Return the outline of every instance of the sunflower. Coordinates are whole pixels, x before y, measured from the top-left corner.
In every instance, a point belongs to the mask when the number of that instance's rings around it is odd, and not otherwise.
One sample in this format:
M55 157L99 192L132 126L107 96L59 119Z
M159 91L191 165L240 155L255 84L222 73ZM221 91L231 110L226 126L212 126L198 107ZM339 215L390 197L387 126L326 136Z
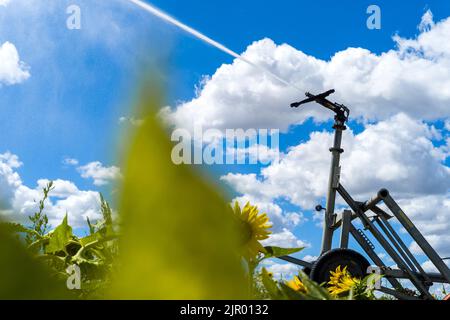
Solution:
M295 291L303 293L307 293L307 290L303 283L298 276L293 276L295 277L291 280L286 282L287 287L288 286Z
M338 266L335 271L330 271L331 275L330 280L328 283L328 289L331 294L335 296L338 296L349 291L356 286L360 284L361 280L357 278L351 276L346 267L341 270L341 266Z
M236 201L234 207L234 212L242 227L243 240L242 242L245 248L245 256L249 259L255 259L260 252L264 253L265 249L259 241L268 238L271 232L267 230L272 227L266 214L260 214L257 207L247 203L242 210Z

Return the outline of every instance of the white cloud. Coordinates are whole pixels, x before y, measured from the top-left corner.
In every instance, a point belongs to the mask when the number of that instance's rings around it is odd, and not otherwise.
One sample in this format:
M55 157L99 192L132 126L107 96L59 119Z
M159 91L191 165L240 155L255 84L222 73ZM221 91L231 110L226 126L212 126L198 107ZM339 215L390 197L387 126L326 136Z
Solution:
M290 248L301 247L309 247L312 245L307 242L301 240L296 237L292 232L285 228L280 232L271 234L269 238L265 240L261 241L261 243L265 246L274 246Z
M267 260L263 262L263 266L267 269L267 271L272 273L273 274L273 278L279 280L283 279L284 280L288 280L292 278L300 272L298 271L302 268L294 264L286 263L277 263L271 260Z
M447 131L450 131L450 119L447 119L445 122L444 126Z
M0 210L5 210L10 208L10 202L14 195L15 190L22 184L19 174L14 170L18 168L23 164L19 160L17 156L10 153L11 152L7 152L0 155Z
M58 179L53 181L53 188L51 192L52 197L65 198L78 193L80 191L77 187L73 182L65 180ZM41 190L49 183L49 179L41 179L37 181L37 185L36 189Z
M345 151L342 157L342 183L349 191L363 200L373 195L382 187L390 189L396 197L410 198L414 195L435 194L445 193L450 187L450 169L441 163L446 156L439 147L435 147L432 142L433 132L428 125L412 119L404 114L400 114L391 118L373 125L367 125L363 132L355 135L350 129L344 133L343 146ZM282 155L280 161L262 169L259 177L255 174L228 174L221 178L227 182L239 193L251 198L265 199L268 203L278 198L288 199L292 203L304 209L310 209L326 194L330 156L328 149L332 144L332 134L328 132L312 132L309 140L291 148L286 154Z
M421 265L425 272L433 273L437 273L438 271L434 265L430 260L427 260ZM445 261L448 267L449 266L450 268L450 264L447 259L447 261Z
M262 144L254 144L249 147L230 147L226 149L226 156L232 157L234 159L244 159L248 163L255 163L268 164L272 162L278 161L279 157L279 153L278 146L269 146ZM222 144L222 140L218 140L219 146L223 145Z
M435 24L433 18L433 13L430 11L432 10L427 10L425 14L423 15L420 23L418 27L418 28L421 32L425 32L431 30L434 26Z
M0 6L6 6L9 2L10 4L10 0L0 0Z
M16 48L13 44L9 42L4 42L0 47L0 84L11 85L20 83L24 81L30 77L29 69L24 62L20 60L18 52Z
M82 178L89 179L93 179L93 184L97 186L102 186L107 184L121 177L121 173L119 168L115 166L106 167L100 161L91 162L85 165L79 166L79 160L72 158L67 157L63 159L63 164L69 166L76 166L77 171L79 172Z
M98 186L102 186L107 184L121 177L120 169L115 166L105 167L101 162L95 161L97 162L92 162L77 168L83 178L89 179L92 178L94 185Z
M313 262L317 260L318 258L318 256L307 255L305 256L301 259L307 262Z
M38 201L43 197L42 189L49 181L45 179L38 180L36 187L31 187L24 185L17 170L22 164L16 155L8 152L0 155L0 191L1 197L0 216L4 219L25 223L29 223L27 217L36 212L38 205ZM77 227L85 226L87 216L93 220L101 218L100 207L100 198L98 192L81 190L72 182L58 179L54 181L54 188L50 193L50 197L45 204L45 212L49 218L49 221L52 226L58 225L61 221L67 212L72 226Z
M73 166L77 166L79 163L80 162L76 159L72 158L66 158L63 160L63 164L66 165Z
M418 119L433 120L448 116L448 106L450 102L450 44L447 40L450 36L450 18L433 24L430 11L424 15L421 26L422 31L415 39L405 39L398 36L393 37L398 47L378 55L362 48L350 48L336 53L328 62L306 54L286 44L276 45L270 38L255 42L246 49L243 56L277 74L301 88L314 92L334 88L338 91L333 99L343 102L349 106L353 116L373 120L382 120L401 112ZM239 60L235 60L232 64L224 64L209 78L205 80L195 99L179 105L171 112L166 109L164 113L170 120L184 128L192 128L196 123L205 127L230 128L279 128L286 131L290 125L297 124L312 116L319 120L331 118L332 114L315 105L309 105L295 111L288 107L290 103L302 98L302 94L268 77L258 70Z
M450 236L449 232L450 228L450 193L439 195L431 195L398 201L402 208L416 225L420 231L431 245L438 253L442 257L450 257ZM410 248L415 254L423 254L418 245L414 242L412 242Z

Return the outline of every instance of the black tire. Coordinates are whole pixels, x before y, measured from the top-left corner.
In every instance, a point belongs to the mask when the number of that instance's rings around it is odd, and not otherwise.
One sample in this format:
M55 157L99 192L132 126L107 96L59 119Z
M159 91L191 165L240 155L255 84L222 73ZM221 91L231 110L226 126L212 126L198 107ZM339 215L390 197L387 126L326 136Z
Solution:
M307 267L305 267L301 270L309 277L311 272L311 268Z
M335 271L338 266L342 268L347 267L348 272L354 277L362 278L366 276L367 270L370 265L366 258L357 252L349 249L342 249L334 249L327 252L320 256L318 260L314 263L311 269L310 278L319 284L324 283L328 283L330 279L330 272Z

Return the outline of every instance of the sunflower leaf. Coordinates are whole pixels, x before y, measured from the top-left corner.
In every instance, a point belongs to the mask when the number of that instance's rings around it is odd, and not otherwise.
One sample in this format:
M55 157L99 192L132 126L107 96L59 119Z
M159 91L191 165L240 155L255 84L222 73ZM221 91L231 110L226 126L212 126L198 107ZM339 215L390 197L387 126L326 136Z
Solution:
M295 248L284 248L273 246L268 246L264 247L266 251L263 256L262 259L275 258L289 255L295 253L299 252L304 249L303 247Z
M321 300L332 300L334 299L330 294L327 289L318 284L310 279L309 278L303 271L300 271L298 275L303 284L306 288L307 293L308 291L308 296L312 298L312 299Z
M272 299L277 300L286 299L285 295L283 293L280 289L276 281L274 281L265 268L262 268L261 274L262 282L269 295Z
M66 214L61 224L57 227L54 230L50 235L49 243L45 249L46 253L52 253L60 251L64 251L66 245L72 236L72 228L68 224L68 218Z
M110 297L124 299L240 299L248 297L249 291L241 261L238 253L240 244L239 229L227 202L212 184L190 166L184 164L176 165L171 158L173 146L167 134L161 126L155 113L162 104L160 100L160 93L156 92L149 86L141 102L139 117L145 119L141 125L137 127L122 166L124 174L119 202L119 211L121 215L120 261Z
M28 228L18 223L13 223L4 222L0 223L0 231L7 233L26 233L35 234L35 231Z

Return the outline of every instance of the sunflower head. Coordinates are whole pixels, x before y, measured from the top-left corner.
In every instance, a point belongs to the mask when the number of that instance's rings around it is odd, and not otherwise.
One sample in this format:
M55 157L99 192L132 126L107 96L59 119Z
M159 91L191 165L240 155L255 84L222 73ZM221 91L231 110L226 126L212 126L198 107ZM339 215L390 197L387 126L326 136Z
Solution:
M295 291L303 293L307 293L307 289L304 285L303 283L298 276L293 276L295 277L291 280L286 282L287 287L288 286Z
M360 284L361 280L357 278L351 276L346 267L341 270L341 266L338 266L335 271L331 271L330 281L328 283L328 289L331 294L335 296L338 296L345 293L349 292L351 289Z
M260 252L264 253L266 251L259 241L263 240L268 238L270 233L269 229L272 227L266 213L260 214L258 208L247 203L242 210L236 201L233 209L236 217L237 217L242 230L242 242L245 248L245 256L250 259L256 258Z

